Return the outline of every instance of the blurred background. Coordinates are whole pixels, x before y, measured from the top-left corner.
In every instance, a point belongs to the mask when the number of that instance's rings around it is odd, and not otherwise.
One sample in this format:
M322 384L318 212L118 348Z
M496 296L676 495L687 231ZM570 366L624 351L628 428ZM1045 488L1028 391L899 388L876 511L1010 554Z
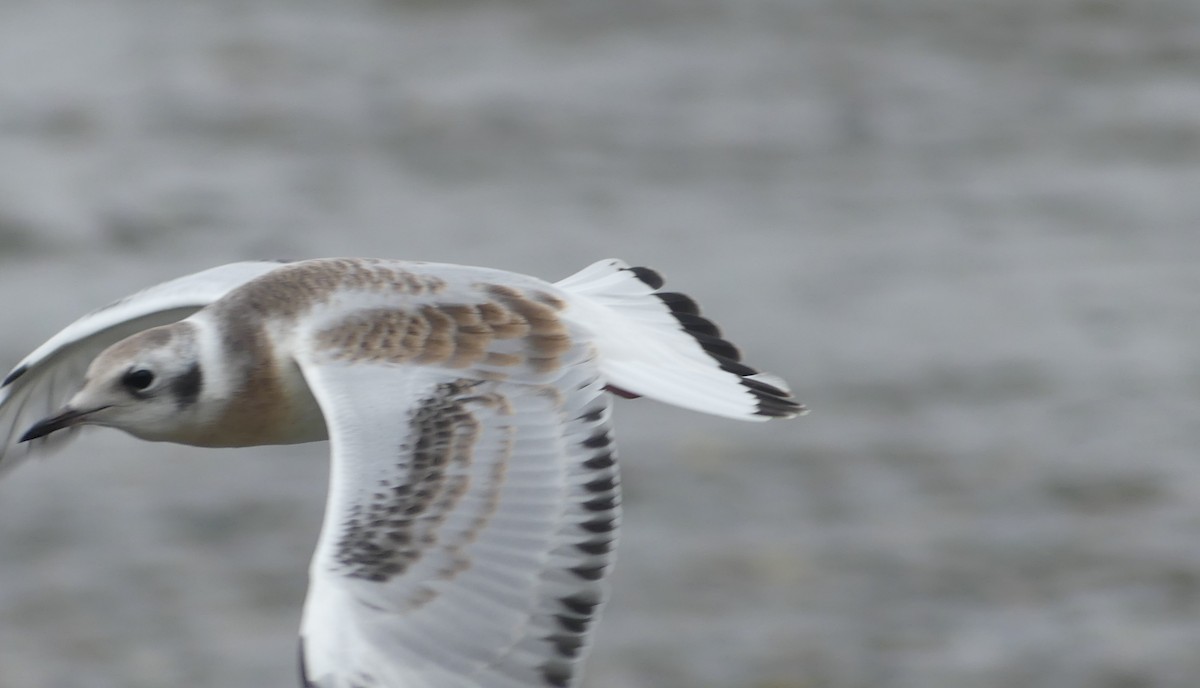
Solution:
M8 367L78 314L151 283L239 258L371 255L489 265L556 279L609 255L660 269L672 288L692 293L754 364L786 377L814 412L802 420L755 425L702 417L644 401L619 404L627 512L613 597L587 668L586 688L1192 688L1200 675L1200 229L1200 4L1189 0L418 0L93 0L0 0L0 368ZM0 688L137 688L295 685L296 629L325 492L326 445L250 450L192 450L94 430L52 458L25 466L0 484Z

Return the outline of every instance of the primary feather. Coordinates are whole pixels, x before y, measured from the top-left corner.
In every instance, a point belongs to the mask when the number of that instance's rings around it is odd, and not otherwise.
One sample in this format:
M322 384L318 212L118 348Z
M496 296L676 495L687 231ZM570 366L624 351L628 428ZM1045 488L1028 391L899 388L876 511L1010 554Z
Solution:
M783 381L742 364L739 352L685 295L664 291L658 274L614 260L601 261L555 284L508 272L463 266L366 259L326 259L293 263L238 263L155 286L79 319L19 363L0 388L0 471L16 463L15 442L89 423L116 427L142 437L210 446L242 446L331 439L331 475L325 518L314 558L301 633L303 683L314 688L499 688L575 686L601 606L620 519L619 481L609 418L611 394L644 396L698 411L750 421L801 414Z

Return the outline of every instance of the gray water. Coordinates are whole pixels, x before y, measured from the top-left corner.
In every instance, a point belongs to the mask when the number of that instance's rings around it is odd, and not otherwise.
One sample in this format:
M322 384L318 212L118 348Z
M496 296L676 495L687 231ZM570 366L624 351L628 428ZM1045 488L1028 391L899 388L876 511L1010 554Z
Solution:
M1200 681L1200 123L1200 4L1186 0L584 0L308 1L8 0L0 3L0 361L6 368L76 315L149 283L238 258L372 255L489 265L556 279L607 255L653 266L700 301L753 363L788 378L814 413L801 420L760 425L710 419L640 401L619 404L627 512L613 599L588 666L586 688L1190 688ZM295 685L296 628L324 493L325 445L216 452L141 442L94 430L57 455L13 473L0 487L0 688L137 688Z

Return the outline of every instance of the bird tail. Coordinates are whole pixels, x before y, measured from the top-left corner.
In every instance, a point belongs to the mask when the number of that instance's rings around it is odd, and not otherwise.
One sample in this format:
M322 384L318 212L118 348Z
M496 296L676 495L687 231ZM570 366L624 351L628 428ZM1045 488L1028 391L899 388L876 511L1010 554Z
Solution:
M680 293L661 291L664 281L655 271L611 259L595 263L555 284L574 298L566 315L578 314L577 322L593 332L602 374L613 392L623 396L643 396L684 408L742 420L765 420L778 417L788 418L807 412L803 405L796 402L783 379L759 371L741 362L739 349L723 338L717 326L702 316L694 300Z

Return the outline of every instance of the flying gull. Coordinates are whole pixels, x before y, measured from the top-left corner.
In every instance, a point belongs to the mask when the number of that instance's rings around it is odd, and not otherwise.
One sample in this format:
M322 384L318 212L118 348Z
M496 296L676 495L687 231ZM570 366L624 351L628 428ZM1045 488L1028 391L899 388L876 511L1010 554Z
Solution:
M312 562L301 631L301 684L311 688L514 688L575 686L602 603L619 522L619 482L610 422L610 398L643 396L704 413L744 420L788 419L803 412L783 381L749 367L688 296L660 290L664 282L654 271L606 259L556 283L505 271L466 266L376 259L321 259L287 263L245 262L225 265L154 286L86 315L58 333L18 364L0 385L0 472L9 470L33 450L86 424L113 427L143 439L218 448L331 440L331 472L324 522Z

